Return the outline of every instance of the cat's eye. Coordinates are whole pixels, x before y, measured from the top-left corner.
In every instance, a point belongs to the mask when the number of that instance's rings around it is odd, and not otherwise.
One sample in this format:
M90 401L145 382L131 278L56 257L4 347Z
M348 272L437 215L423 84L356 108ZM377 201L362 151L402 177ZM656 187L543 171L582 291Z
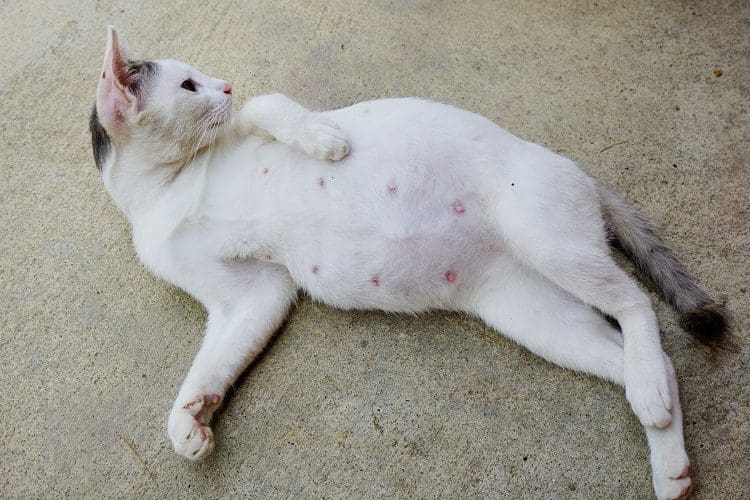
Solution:
M182 88L191 92L196 92L196 88L194 83L191 79L187 79L182 82L181 87Z

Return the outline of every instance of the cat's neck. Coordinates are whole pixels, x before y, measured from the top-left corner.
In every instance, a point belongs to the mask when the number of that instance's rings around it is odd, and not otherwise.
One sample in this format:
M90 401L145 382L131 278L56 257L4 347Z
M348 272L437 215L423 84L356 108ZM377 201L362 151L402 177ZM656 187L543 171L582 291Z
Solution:
M193 192L201 186L202 182L196 184L195 179L204 177L205 169L209 160L209 153L198 154L189 162L169 164L156 164L147 160L140 152L126 147L115 147L103 170L103 181L116 204L128 219L133 226L141 216L151 212L159 205L169 200L170 205L189 203Z

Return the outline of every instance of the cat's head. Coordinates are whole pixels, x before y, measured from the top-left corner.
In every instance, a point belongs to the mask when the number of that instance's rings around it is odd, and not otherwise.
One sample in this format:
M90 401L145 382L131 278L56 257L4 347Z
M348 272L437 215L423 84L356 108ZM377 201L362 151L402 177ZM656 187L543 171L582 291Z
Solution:
M231 114L232 90L228 82L207 76L191 66L175 60L134 60L130 58L116 30L111 25L108 30L107 42L102 70L100 74L95 105L90 122L95 161L100 170L114 147L127 147L138 153L143 161L155 164L177 164L189 158L212 141L229 120Z

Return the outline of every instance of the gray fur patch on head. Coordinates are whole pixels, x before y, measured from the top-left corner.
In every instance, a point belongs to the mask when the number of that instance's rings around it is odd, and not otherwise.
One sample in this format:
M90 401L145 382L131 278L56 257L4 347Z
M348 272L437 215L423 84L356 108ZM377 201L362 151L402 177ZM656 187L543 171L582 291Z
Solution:
M150 61L129 61L126 63L127 73L127 81L124 82L129 90L134 94L141 103L147 94L152 82L158 73L159 67L157 63ZM98 170L102 171L104 163L111 150L111 144L112 140L100 121L97 113L96 104L94 104L89 121L89 128L91 135L94 159Z
M98 118L96 104L94 104L90 117L89 124L89 129L91 133L92 144L94 159L98 170L102 171L104 163L111 149L111 140Z
M157 63L150 61L141 60L137 61L129 61L126 63L127 73L127 80L126 85L131 92L140 100L146 95L152 81L157 74L159 67Z

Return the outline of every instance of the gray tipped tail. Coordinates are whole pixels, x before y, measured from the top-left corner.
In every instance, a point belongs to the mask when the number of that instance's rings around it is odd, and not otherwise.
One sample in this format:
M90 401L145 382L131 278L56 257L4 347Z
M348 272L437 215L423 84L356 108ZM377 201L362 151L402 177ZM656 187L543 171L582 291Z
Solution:
M682 329L696 337L701 343L715 347L729 346L729 341L725 338L731 329L731 319L728 312L722 303L711 302L707 302L689 311L680 313L680 325Z
M703 344L713 347L722 347L728 343L727 337L731 329L731 317L724 305L714 300L687 271L656 234L651 223L620 195L598 182L596 184L606 224L613 237L613 243L619 246L632 261L638 270L649 280L664 299L671 304L680 316L680 326Z

